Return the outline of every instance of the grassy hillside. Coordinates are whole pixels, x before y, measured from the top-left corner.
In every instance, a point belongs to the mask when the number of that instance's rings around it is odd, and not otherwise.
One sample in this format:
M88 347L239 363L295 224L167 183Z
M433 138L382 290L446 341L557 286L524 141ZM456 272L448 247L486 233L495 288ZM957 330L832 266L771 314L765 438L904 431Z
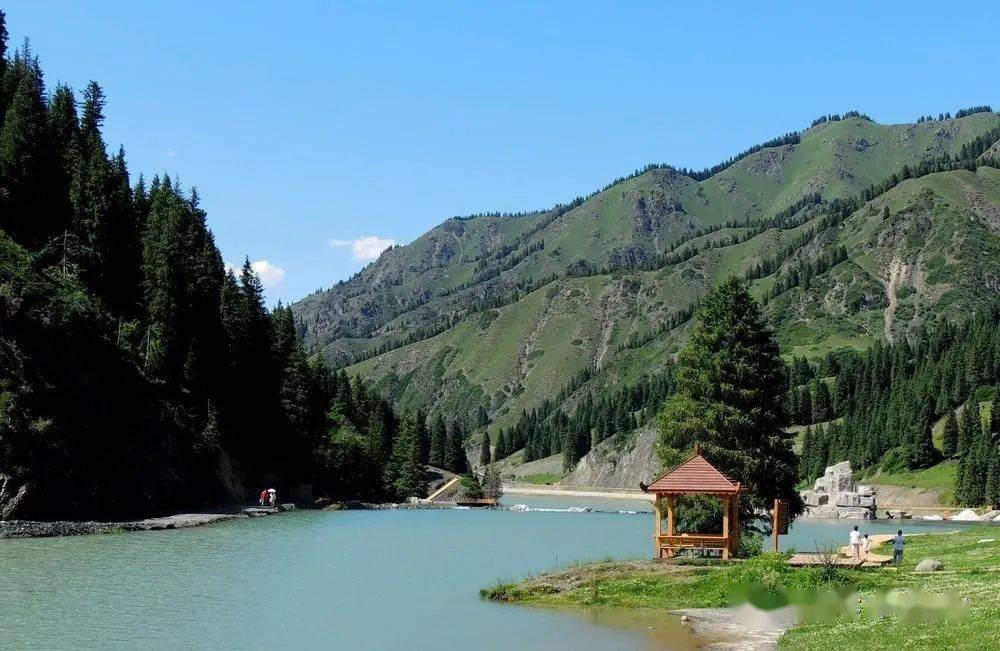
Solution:
M493 429L510 424L523 411L556 394L579 370L596 370L584 389L630 382L663 366L683 342L690 323L684 316L698 297L729 274L743 274L783 252L775 270L752 281L754 293L765 299L784 353L816 357L841 348L864 349L879 337L897 338L943 313L958 315L996 297L1000 268L1000 172L993 168L947 171L904 181L831 227L825 226L833 199L853 196L908 166L942 154L957 155L966 143L1000 125L1000 114L982 112L965 118L908 125L880 125L860 117L824 123L803 132L799 143L763 149L701 182L669 169L654 169L618 183L572 206L516 217L491 216L447 221L407 246L389 251L355 278L294 305L301 335L329 360L368 377L405 407L421 405L456 415L487 407ZM795 269L841 247L848 257L795 287L771 296ZM818 193L821 201L801 201Z

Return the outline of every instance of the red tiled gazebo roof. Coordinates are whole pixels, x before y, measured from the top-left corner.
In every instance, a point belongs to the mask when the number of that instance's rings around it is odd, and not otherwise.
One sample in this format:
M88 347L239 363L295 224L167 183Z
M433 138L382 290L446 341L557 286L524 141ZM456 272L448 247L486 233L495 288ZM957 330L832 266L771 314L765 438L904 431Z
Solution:
M666 473L648 485L640 484L640 488L646 492L665 494L736 494L747 492L747 489L713 466L700 454L700 446L696 446L694 455Z

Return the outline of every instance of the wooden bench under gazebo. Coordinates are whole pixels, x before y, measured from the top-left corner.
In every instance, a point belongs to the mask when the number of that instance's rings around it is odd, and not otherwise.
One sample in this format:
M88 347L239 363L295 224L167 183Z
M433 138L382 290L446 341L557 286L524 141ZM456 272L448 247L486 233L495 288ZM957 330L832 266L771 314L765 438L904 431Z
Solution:
M694 455L648 485L639 483L642 491L655 494L654 509L655 525L654 558L673 558L680 550L721 550L722 560L728 560L739 547L739 495L748 491L745 487L711 465L701 454L700 445L695 444ZM691 533L677 534L675 527L676 496L691 494L709 495L720 498L723 508L723 521L722 532L713 534ZM667 533L662 534L663 505L666 497Z

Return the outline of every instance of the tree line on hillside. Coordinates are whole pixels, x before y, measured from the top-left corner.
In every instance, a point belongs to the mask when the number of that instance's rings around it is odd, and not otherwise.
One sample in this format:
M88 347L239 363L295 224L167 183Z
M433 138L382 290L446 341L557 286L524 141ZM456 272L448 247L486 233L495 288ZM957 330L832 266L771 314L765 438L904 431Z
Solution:
M266 309L262 284L247 260L238 272L226 270L195 189L183 191L178 180L166 175L132 183L122 147L109 156L102 132L106 99L100 85L91 81L79 97L62 83L48 93L40 64L27 45L8 53L4 17L0 11L0 384L0 517L69 518L135 516L163 510L242 499L265 481L286 490L305 482L334 497L398 497L423 491L419 456L411 449L417 427L412 416L397 416L387 402L305 355L288 308Z
M943 459L958 459L955 495L961 503L971 505L1000 503L998 431L996 418L984 419L980 406L981 396L992 395L995 402L1000 396L1000 307L993 306L961 325L940 322L909 341L874 345L866 354L846 353L839 355L831 415L840 417L826 424L808 428L803 436L800 471L806 480L820 475L827 464L848 459L858 468L877 465L890 470L898 468L915 469L927 467ZM934 445L934 428L941 421L941 450Z
M669 366L663 373L652 376L644 376L638 382L609 391L595 393L593 389L577 394L593 375L593 370L587 369L576 375L554 399L547 399L531 410L524 410L515 424L506 429L500 428L496 434L494 457L497 461L523 449L525 462L562 453L564 469L569 470L596 445L612 436L622 436L652 420L660 404L672 393L674 384L672 370ZM562 406L566 398L577 395L577 404L569 414Z
M980 105L958 110L954 116L957 120L977 113L990 112L994 112L990 105ZM952 119L951 112L938 113L936 121L940 121ZM920 116L917 121L918 124L926 122L932 122L936 119L931 115Z
M875 121L868 115L855 110L851 110L842 115L838 114L831 114L819 116L811 122L810 127L814 127L829 122L834 122L854 118L859 118L871 122Z

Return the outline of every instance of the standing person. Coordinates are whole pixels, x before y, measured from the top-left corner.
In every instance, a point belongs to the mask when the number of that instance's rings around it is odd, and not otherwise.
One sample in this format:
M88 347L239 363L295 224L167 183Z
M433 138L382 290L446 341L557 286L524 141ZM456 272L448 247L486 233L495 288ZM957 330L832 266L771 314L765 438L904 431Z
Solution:
M269 494L267 489L262 489L259 498L259 506L263 507L268 502Z
M276 490L272 488L267 491L269 498L269 505L273 508L276 504Z
M897 530L897 534L893 539L893 564L898 567L902 562L905 543L905 539L901 530Z
M861 537L858 526L854 526L853 530L850 533L849 537L851 550L853 558L858 559L860 558L860 551Z
M866 562L868 559L871 546L871 539L869 538L869 534L865 533L863 537L861 549L862 549L863 558Z

